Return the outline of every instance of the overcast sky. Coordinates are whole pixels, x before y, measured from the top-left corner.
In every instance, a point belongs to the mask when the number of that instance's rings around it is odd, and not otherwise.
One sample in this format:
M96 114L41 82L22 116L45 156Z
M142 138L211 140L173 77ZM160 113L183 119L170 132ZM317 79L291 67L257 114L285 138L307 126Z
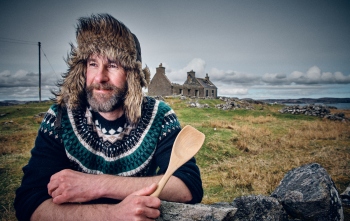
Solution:
M70 51L69 42L75 43L75 29L78 17L99 13L108 13L123 22L138 38L141 44L143 65L149 67L153 76L160 62L166 67L166 74L172 82L182 84L186 78L186 72L194 69L197 77L204 77L207 72L210 79L218 88L218 94L224 96L259 99L274 98L291 98L350 97L350 1L295 0L285 1L278 0L204 1L115 1L69 1L63 0L57 1L19 1L1 0L0 7L0 100L38 100L38 49L37 42L41 42L43 51L41 59L42 65L42 100L51 97L50 89L55 89L55 83L67 69L64 59ZM21 40L21 43L10 43L10 39Z

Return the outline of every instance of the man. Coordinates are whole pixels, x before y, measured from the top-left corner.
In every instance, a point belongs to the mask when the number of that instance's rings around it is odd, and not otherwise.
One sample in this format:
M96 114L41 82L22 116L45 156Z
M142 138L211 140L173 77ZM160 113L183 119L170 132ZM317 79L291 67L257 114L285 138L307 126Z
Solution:
M159 216L160 200L149 195L155 191L158 182L167 169L173 143L181 128L174 111L168 106L152 98L143 96L142 87L148 87L150 74L148 68L142 69L140 44L137 39L123 23L106 14L79 19L76 33L78 47L72 46L67 62L69 69L60 85L60 90L56 95L56 104L51 107L42 122L29 163L23 168L24 174L21 187L16 191L15 205L17 218L23 220L153 220ZM200 203L203 193L199 170L193 157L188 163L178 169L171 178L160 195L159 199L177 202Z

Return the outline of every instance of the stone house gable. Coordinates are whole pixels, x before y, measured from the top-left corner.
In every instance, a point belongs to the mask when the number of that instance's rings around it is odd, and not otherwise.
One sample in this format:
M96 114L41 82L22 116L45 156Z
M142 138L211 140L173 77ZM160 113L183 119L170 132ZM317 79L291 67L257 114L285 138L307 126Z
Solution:
M154 96L158 95L165 96L171 95L172 88L172 84L165 74L165 68L164 66L163 68L161 63L157 69L156 68L156 73L152 79L149 86L148 87L148 93L150 96Z
M156 71L156 73L148 87L148 96L155 96L159 95L163 96L180 95L202 97L208 97L217 98L217 88L209 79L209 75L208 77L208 73L205 78L195 78L195 73L192 69L190 72L187 72L187 78L183 85L172 83L170 81L165 74L165 68L160 64Z

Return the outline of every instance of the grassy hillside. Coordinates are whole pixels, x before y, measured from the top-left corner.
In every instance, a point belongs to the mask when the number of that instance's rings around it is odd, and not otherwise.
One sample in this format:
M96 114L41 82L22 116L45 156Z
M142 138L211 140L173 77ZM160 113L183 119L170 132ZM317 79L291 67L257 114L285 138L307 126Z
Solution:
M331 176L341 193L350 183L350 124L346 123L326 121L315 117L301 115L281 114L276 111L283 106L267 106L255 105L257 110L233 110L225 111L212 108L206 109L188 108L186 103L177 99L168 99L166 100L176 113L182 126L192 125L206 135L206 139L202 148L196 156L197 162L200 167L204 190L204 197L202 203L208 204L220 201L230 202L235 198L242 195L259 194L269 195L276 188L286 172L291 169L307 163L316 162L322 165ZM0 107L0 113L9 113L4 117L0 117L0 214L1 220L15 220L14 210L12 205L16 188L20 185L22 174L21 168L27 163L30 157L30 150L33 146L41 119L33 118L34 114L46 111L52 103L43 103L5 107ZM208 103L211 107L223 101L217 100L200 100L200 103ZM13 119L13 123L7 125L3 124ZM350 111L345 111L349 118Z

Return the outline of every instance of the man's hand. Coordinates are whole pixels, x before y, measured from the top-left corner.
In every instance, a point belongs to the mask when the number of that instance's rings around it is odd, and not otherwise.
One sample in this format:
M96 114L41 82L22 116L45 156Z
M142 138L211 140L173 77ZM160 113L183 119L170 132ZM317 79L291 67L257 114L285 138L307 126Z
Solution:
M98 193L99 188L93 183L98 183L98 175L87 174L67 169L61 171L57 173L52 176L48 185L47 186L49 195L51 195L55 204L60 204L68 202L86 202L95 199L99 198Z
M153 183L151 186L145 187L142 189L133 193L125 198L121 203L115 205L118 209L112 209L111 214L116 214L120 220L154 220L159 217L160 213L158 209L161 205L161 201L156 197L147 196L151 194L157 189L157 184Z
M127 196L123 201L118 204L91 204L87 205L79 204L63 204L59 205L54 203L51 198L43 202L34 212L31 218L31 220L81 220L118 220L122 221L129 220L155 220L160 214L158 209L161 203L159 199L155 197L147 196L154 192L157 186L154 182L152 185L143 188Z

